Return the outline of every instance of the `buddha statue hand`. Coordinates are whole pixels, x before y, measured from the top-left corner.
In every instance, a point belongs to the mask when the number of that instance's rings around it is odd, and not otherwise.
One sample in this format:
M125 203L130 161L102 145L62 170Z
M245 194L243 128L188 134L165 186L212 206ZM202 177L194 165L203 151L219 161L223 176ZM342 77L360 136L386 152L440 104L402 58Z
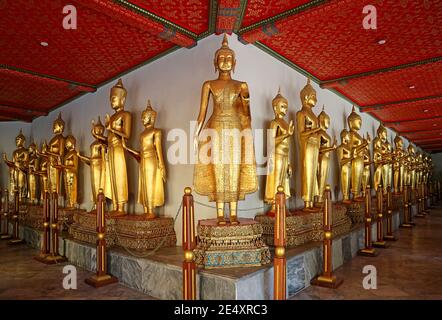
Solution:
M105 119L105 125L106 129L108 129L109 131L110 127L110 118L109 114L106 114Z
M291 177L293 173L291 165L288 165L287 171L287 175L290 177Z
M288 131L288 133L291 137L293 135L294 131L294 125L293 120L290 120Z

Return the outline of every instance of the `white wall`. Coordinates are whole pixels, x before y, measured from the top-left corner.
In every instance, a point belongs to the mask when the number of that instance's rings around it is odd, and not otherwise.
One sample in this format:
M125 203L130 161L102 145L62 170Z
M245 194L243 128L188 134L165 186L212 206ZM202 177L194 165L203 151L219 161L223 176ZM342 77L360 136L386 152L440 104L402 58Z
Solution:
M158 114L156 127L164 129L164 142L165 158L168 147L174 142L165 140L171 129L180 128L189 133L190 122L196 119L199 109L201 87L204 81L215 78L213 62L214 53L220 47L222 36L210 36L191 49L180 49L121 78L128 92L126 107L133 115L133 128L130 144L138 149L138 136L142 129L140 115L146 104L148 98L152 103ZM304 76L252 45L242 45L233 35L229 40L230 47L236 51L237 63L234 78L248 83L251 96L252 128L267 128L268 123L273 117L271 102L280 85L282 93L289 101L289 119L295 119L295 114L300 108L299 92L307 82ZM89 145L93 140L90 131L90 121L100 115L103 121L106 113L112 113L109 103L109 92L114 83L110 83L94 93L88 94L51 113L47 116L36 119L32 124L12 123L0 123L0 151L10 155L14 148L14 139L20 127L25 129L24 134L39 143L44 139L50 140L52 133L52 124L60 111L66 123L66 134L71 133L77 138L77 146L82 152L89 153ZM166 190L166 205L159 211L167 216L175 216L180 203L184 187L193 185L193 165L168 165L168 178ZM318 115L324 103L331 118L329 134L340 142L339 135L351 110L351 104L328 90L320 89L318 85L313 84L317 92L318 102L315 111ZM79 185L81 208L91 209L91 191L89 179L89 167L81 164ZM131 157L128 163L130 192L130 212L142 213L142 207L135 204L138 177L137 164ZM239 209L261 207L264 189L264 177L260 176L260 191L249 196L239 205ZM293 159L296 183L292 183L297 195L291 202L290 207L299 207L303 205L298 193L300 180L297 163L298 152L296 143L293 153ZM367 114L361 114L363 121L361 134L368 132L374 137L378 122ZM333 189L339 185L336 156L332 155L329 182ZM196 205L196 219L210 218L215 216L215 210ZM264 142L257 136L255 148L258 160L263 153ZM240 217L252 217L262 209L238 213ZM2 165L1 178L3 187L7 182L6 165ZM181 240L181 218L177 220L176 229L179 243ZM196 200L208 204L207 199L194 194ZM389 139L395 138L389 129Z
M442 153L438 153L436 154L432 154L432 159L434 167L434 178L438 179L442 179Z

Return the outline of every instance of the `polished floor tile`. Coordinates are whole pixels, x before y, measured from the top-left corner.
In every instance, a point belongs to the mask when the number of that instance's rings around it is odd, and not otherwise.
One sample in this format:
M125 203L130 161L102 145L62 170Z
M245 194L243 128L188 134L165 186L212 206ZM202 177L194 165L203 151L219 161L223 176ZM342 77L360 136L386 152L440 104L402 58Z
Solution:
M316 299L442 299L442 207L432 208L430 215L425 218L415 218L417 226L412 229L401 229L395 234L400 240L393 242L389 242L390 247L386 249L377 249L381 255L375 258L367 257L356 257L336 270L335 275L344 279L344 283L337 289L332 289L310 286L293 297L297 300ZM377 289L364 289L363 280L366 275L362 271L365 265L372 265L376 267L377 277Z

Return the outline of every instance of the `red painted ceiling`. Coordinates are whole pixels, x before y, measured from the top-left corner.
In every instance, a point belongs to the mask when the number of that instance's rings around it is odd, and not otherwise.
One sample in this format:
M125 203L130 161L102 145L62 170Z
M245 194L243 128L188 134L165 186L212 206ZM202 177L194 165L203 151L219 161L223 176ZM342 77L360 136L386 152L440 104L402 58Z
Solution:
M138 66L180 47L191 47L204 37L214 33L236 33L244 43L252 43L298 70L308 74L323 87L331 89L350 100L400 134L431 150L439 150L442 134L442 1L376 0L128 0L73 0L68 3L64 0L0 0L0 77L0 121L19 119L29 121L48 112L81 94L94 91L101 85ZM62 7L70 3L77 7L78 30L63 30L62 25ZM362 25L364 5L374 5L377 10L377 30L365 30ZM48 43L47 48L41 45L42 40ZM379 44L379 40L385 40L385 44Z

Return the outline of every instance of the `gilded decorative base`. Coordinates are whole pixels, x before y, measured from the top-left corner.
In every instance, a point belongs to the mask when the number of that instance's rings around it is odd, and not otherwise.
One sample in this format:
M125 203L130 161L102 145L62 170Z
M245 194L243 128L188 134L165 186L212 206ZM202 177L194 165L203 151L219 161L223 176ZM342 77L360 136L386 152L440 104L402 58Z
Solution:
M48 265L62 263L68 261L68 260L66 257L58 255L45 255L47 256L39 255L41 256L34 257L34 259L40 262Z
M339 287L343 282L344 281L342 278L338 278L335 276L328 277L324 276L318 276L311 280L311 285L314 285L329 288L335 289Z
M374 241L373 243L372 241L372 246L376 248L387 248L388 246L386 242L384 241Z
M365 203L361 202L356 202L352 201L351 203L343 203L341 204L347 208L347 216L351 219L351 223L354 225L359 224L363 224L365 221Z
M360 249L357 254L359 255L357 256L374 257L375 257L379 255L379 251L378 253L374 248L362 248L364 249Z
M97 288L118 282L118 280L117 278L110 275L99 276L95 275L91 277L86 279L85 278L85 283L94 287Z
M149 219L144 215L126 215L128 216L116 217L115 220L115 245L137 250L155 249L164 239L163 247L170 247L176 245L176 236L174 228L174 219L170 217L160 217L153 219Z
M198 224L197 231L199 239L197 247L194 251L195 255L195 261L198 266L209 269L214 268L248 267L253 266L259 266L270 263L271 259L269 248L264 242L262 236L263 230L262 225L251 219L239 219L239 224L235 225L228 224L221 226L217 225L217 219L209 219L205 220L200 220Z
M322 211L308 213L303 211L295 211L286 216L286 239L288 248L298 246L313 241L322 241L324 236L323 225L323 215ZM345 212L347 211L346 207L340 204L333 204L333 215L332 219L333 223L333 233L335 237L348 233L351 227L351 221ZM275 218L268 215L256 215L255 220L261 224L263 228L263 241L269 246L273 246L274 240L274 228Z
M143 215L127 215L115 217L106 214L106 243L108 247L115 246L120 246L135 250L144 250L153 249L157 247L164 237L166 237L162 246L167 247L176 246L176 236L174 228L174 220L170 217L160 217L152 220ZM75 239L95 245L97 239L96 230L96 212L83 212L74 214L74 223L70 226L69 231L70 235Z
M20 205L20 213L19 217L20 223L37 230L43 231L44 217L43 206L31 204L27 205ZM74 214L77 213L87 212L81 209L71 209L59 208L58 214L59 216L59 230L68 230L68 228L74 221Z
M13 239L7 242L9 243L6 244L11 245L16 245L25 244L25 241L21 239Z

